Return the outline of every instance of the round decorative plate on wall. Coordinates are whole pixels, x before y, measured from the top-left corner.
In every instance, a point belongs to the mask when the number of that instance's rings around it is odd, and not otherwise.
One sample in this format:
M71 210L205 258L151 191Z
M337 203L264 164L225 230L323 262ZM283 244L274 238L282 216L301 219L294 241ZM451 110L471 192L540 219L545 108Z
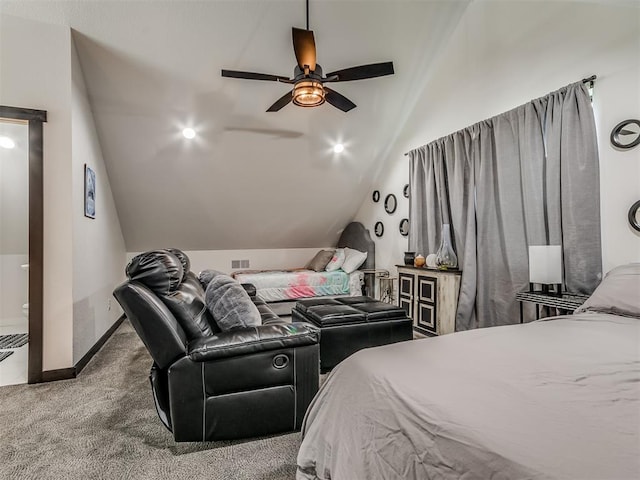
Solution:
M374 190L376 191L373 191L372 198L373 202L378 203L380 199L380 193L378 190Z
M378 221L375 225L374 230L376 237L382 237L384 232L384 226L382 222Z
M385 198L385 204L384 202L385 211L389 214L393 214L395 211L397 207L397 202L396 198L394 194L388 194Z
M409 198L410 193L409 192L409 184L405 184L404 188L403 189L403 195L405 198Z
M640 120L634 119L630 119L622 122L615 126L610 135L610 140L613 146L620 149L630 149L640 144Z
M628 213L628 219L631 226L633 228L640 233L640 200L632 205Z
M409 230L409 222L407 218L403 218L405 219L402 219L399 225L399 230L401 235L404 237L408 236Z

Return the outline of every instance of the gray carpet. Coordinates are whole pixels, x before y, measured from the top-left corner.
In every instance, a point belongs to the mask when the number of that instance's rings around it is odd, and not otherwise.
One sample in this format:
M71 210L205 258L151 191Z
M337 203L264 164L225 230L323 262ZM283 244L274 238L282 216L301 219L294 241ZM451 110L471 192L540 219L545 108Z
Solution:
M0 451L0 479L144 479L275 480L295 478L295 461L300 442L300 433L293 433L265 438L228 442L192 443L176 443L157 417L147 376L152 360L129 324L126 320L76 379L37 385L0 387L0 425L2 436Z

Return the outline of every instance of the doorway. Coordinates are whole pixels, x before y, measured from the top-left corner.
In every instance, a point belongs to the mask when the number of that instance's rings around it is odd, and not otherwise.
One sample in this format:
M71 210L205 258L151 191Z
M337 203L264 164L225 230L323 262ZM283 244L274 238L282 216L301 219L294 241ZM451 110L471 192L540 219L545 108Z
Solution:
M27 383L28 359L28 277L29 260L28 243L29 230L28 223L29 164L28 123L24 121L2 119L0 123L0 386L23 383Z
M46 120L46 111L0 106L0 386L23 383L36 383L42 381L42 346L43 248L43 124Z

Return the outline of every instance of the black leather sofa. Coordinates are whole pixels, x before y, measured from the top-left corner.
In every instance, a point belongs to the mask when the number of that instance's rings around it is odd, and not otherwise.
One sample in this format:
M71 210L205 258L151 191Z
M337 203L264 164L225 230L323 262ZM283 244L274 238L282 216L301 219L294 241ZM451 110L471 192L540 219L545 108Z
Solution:
M320 356L321 372L326 373L347 357L361 349L413 339L413 323L402 308L382 302L366 296L355 297L319 298L298 301L292 311L292 319L297 322L307 322L321 329Z
M188 256L176 249L149 251L135 257L125 269L129 280L115 289L114 295L154 360L150 375L151 386L158 415L177 441L206 441L252 437L299 429L308 405L318 389L319 371L319 331L309 324L283 322L254 294L252 298L261 314L263 326L220 332L205 304L203 287L191 271Z

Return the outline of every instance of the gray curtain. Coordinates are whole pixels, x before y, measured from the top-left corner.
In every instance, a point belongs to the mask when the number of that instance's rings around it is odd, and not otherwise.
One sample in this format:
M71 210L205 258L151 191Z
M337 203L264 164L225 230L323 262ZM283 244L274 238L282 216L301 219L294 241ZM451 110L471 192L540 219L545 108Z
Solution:
M594 118L589 95L580 81L505 113L452 134L410 152L410 250L422 253L434 253L439 246L442 223L450 224L462 274L462 281L456 321L456 330L516 323L519 317L515 294L528 288L528 245L562 244L566 290L580 293L591 293L601 277L598 159Z

